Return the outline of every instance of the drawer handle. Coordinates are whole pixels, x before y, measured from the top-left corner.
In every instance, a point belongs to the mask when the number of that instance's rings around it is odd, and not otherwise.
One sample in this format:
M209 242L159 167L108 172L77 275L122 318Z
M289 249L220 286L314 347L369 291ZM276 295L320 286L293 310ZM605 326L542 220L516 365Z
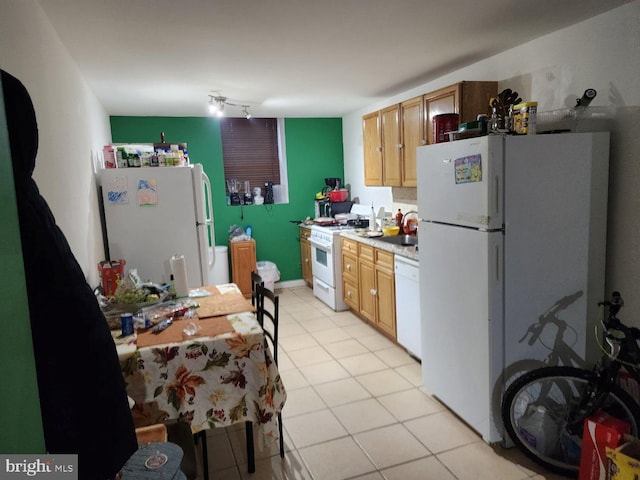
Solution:
M370 288L370 294L374 296L377 294L377 290L372 288L371 290Z
M351 271L352 269L351 265L347 265L346 268L348 271Z
M351 298L352 296L352 292L350 291L347 292L347 297Z

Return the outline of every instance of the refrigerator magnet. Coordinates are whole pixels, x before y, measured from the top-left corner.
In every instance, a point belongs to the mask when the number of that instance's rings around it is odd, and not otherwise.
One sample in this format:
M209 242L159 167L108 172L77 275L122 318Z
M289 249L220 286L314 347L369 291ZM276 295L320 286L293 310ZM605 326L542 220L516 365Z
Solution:
M455 179L455 184L460 184L476 182L482 182L482 174L481 155L479 154L472 155L458 158L454 161Z
M127 177L123 177L115 176L108 179L107 186L107 199L110 204L128 204L129 202L128 198Z
M139 206L156 206L158 201L157 194L157 183L155 179L138 179L138 202Z

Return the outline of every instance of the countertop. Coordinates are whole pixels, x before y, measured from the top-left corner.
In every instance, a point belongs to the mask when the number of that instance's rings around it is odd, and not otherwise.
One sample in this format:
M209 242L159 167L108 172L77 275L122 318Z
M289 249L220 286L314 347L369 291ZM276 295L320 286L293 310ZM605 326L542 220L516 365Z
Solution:
M381 237L372 237L372 238L360 236L354 231L347 230L340 233L341 236L387 251L392 253L418 261L418 252L415 246L403 246L391 244L380 240Z

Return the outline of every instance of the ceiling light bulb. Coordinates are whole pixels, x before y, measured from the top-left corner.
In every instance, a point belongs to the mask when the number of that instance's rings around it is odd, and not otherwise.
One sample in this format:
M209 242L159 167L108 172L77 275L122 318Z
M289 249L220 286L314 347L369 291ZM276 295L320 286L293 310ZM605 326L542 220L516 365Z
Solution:
M246 119L250 119L252 115L248 112L247 107L244 107L242 111L242 112Z

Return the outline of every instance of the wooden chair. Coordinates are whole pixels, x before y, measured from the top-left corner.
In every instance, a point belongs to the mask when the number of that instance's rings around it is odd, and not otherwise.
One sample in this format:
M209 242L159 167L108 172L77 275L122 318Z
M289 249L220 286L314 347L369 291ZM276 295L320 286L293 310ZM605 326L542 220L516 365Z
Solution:
M279 298L269 289L258 283L255 287L255 305L257 310L256 314L258 321L264 332L265 342L265 346L273 351L273 360L278 366L278 324ZM253 422L246 422L247 446L247 457L249 460L249 472L253 473L255 469L253 445ZM280 457L284 458L284 437L282 433L282 413L278 413L278 428L280 436Z
M251 274L251 300L252 306L256 306L256 286L259 285L264 287L264 282L261 276L256 271L252 271Z

